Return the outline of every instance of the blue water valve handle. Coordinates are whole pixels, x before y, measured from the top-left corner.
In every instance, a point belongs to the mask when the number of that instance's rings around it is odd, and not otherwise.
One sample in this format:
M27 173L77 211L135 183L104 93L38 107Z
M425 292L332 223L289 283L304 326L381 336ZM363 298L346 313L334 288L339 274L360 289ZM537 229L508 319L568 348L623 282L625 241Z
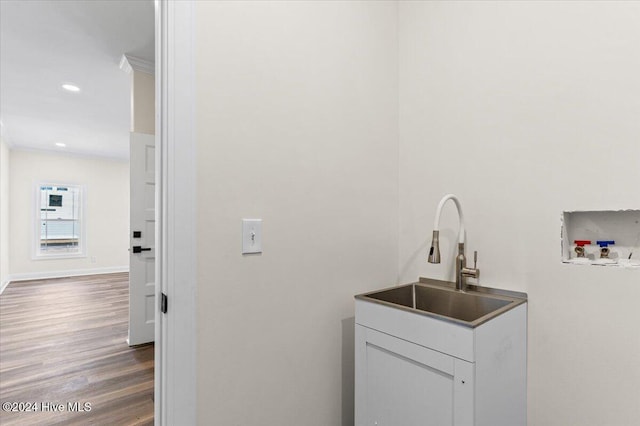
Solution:
M595 242L597 243L596 244L600 246L600 248L605 248L609 246L610 245L615 245L615 241L611 240L599 240Z

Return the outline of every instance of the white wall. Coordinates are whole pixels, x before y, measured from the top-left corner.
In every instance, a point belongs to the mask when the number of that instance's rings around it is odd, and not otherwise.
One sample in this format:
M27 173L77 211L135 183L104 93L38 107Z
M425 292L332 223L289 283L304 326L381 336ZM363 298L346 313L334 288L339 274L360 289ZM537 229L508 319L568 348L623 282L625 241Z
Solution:
M529 293L529 424L533 426L595 425L637 425L640 418L640 308L640 272L560 264L560 213L568 209L640 208L640 24L640 2L401 2L399 6L400 158L400 281L413 281L419 275L452 278L452 245L443 244L443 264L438 266L425 263L437 201L448 191L460 195L467 221L469 253L478 249L482 285L521 290ZM457 225L453 205L445 208L441 235L445 242L454 242Z
M6 143L0 138L0 292L8 282L9 270L9 180L10 158L11 151Z
M131 132L150 134L155 134L155 80L154 75L144 72L136 70L131 70L132 78L132 113Z
M10 173L10 209L11 223L10 246L11 250L10 269L12 279L29 277L34 274L53 275L68 271L78 273L95 271L128 270L129 222L129 167L128 162L105 159L60 155L43 152L12 150ZM34 183L49 182L86 185L87 210L85 214L87 235L87 258L32 260L33 216Z
M367 290L395 284L397 277L397 52L396 3L385 2L197 2L197 67L198 233L198 422L209 425L353 425L353 295ZM241 256L241 218L263 218L263 255Z

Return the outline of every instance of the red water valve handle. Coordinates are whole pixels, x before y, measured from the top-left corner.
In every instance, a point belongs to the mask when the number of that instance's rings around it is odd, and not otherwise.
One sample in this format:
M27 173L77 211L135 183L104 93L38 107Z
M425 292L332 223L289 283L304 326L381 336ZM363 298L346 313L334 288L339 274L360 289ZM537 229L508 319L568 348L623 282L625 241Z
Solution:
M574 243L579 247L583 247L585 245L590 245L591 243L591 241L589 240L575 240Z

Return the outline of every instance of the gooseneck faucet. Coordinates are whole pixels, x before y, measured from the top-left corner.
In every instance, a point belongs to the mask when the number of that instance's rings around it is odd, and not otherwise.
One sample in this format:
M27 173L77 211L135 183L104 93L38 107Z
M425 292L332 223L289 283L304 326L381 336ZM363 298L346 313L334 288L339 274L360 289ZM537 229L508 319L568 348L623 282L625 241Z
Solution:
M442 209L445 203L449 200L454 202L457 210L459 219L458 244L458 254L456 258L456 289L460 291L466 291L466 277L478 278L480 270L477 267L477 251L474 252L474 268L467 268L466 264L465 249L465 234L464 217L459 199L453 194L446 194L440 201L437 208L434 224L432 242L429 254L428 261L430 263L438 264L441 260L439 245L439 223Z

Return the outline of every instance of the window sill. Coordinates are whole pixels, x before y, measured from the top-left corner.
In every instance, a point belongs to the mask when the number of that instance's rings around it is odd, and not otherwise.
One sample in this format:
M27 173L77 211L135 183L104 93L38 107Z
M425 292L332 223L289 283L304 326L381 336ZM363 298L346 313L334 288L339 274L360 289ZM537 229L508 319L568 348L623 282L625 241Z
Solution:
M62 259L87 258L88 256L84 253L75 253L73 254L58 254L42 255L38 255L32 256L32 260L51 260Z

